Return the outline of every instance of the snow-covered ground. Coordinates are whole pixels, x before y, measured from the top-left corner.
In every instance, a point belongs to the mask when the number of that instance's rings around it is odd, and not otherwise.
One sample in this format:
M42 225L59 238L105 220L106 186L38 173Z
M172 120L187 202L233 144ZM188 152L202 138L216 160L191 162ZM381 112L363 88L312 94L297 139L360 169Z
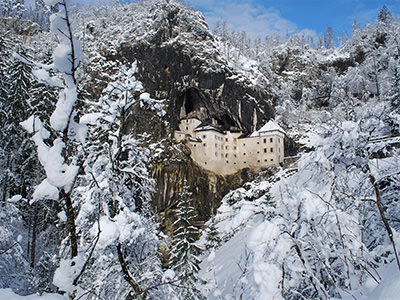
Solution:
M400 299L399 290L400 292L400 272L397 264L394 262L380 269L380 273L382 277L382 280L379 285L371 280L363 287L363 289L351 295L341 298L344 300L354 300L354 296L358 300L393 300ZM335 298L331 300L336 300Z
M67 298L62 296L58 294L44 294L41 296L33 294L34 295L24 296L20 296L12 292L11 289L0 289L0 299L3 300L66 300Z

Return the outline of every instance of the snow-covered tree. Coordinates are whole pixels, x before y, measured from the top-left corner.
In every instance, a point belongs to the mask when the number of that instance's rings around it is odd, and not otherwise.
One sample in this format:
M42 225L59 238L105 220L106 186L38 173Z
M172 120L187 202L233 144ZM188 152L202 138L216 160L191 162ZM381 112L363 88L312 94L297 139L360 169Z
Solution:
M10 288L14 291L21 294L28 294L34 288L35 282L31 272L29 268L29 264L24 254L23 244L26 237L26 233L22 219L18 210L14 205L14 203L3 203L0 207L0 288Z
M133 76L137 71L136 62L128 69L122 66L105 89L99 101L91 103L88 114L82 117L89 123L88 155L85 164L85 175L80 177L77 191L72 197L85 200L77 217L77 225L83 237L82 248L91 249L86 251L84 268L73 281L91 296L110 299L135 296L139 299L162 299L169 296L166 292L167 286L162 283L162 271L158 248L161 242L151 207L151 197L154 190L153 182L147 169L149 151L138 145L139 141L126 131L126 120L129 116L134 105L150 105L158 102L149 97L147 93L143 93L143 85ZM115 285L120 285L119 292L115 292Z
M67 221L66 228L69 244L69 261L71 269L74 269L75 262L70 261L78 256L78 239L75 218L76 214L74 204L71 198L71 194L81 166L83 157L82 146L85 140L86 126L80 124L74 109L77 97L77 70L79 66L81 53L80 44L73 36L69 13L68 1L47 1L47 4L52 5L58 4L61 10L53 16L51 27L52 31L57 34L60 42L53 55L54 63L46 69L52 68L61 73L63 77L62 86L56 106L49 119L50 128L51 132L44 128L42 121L34 115L22 123L23 127L32 135L37 148L39 160L47 176L36 188L32 198L32 202L49 199L60 201L63 207ZM54 78L51 78L44 69L36 69L35 74L39 80L54 84Z
M199 256L203 250L195 243L199 235L199 231L192 223L195 219L196 215L195 208L191 206L191 194L185 181L177 208L177 219L173 224L176 229L174 230L170 258L170 268L175 271L176 276L180 281L181 288L179 292L182 299L201 299L203 297L197 287L200 282L198 277L199 265L201 261Z

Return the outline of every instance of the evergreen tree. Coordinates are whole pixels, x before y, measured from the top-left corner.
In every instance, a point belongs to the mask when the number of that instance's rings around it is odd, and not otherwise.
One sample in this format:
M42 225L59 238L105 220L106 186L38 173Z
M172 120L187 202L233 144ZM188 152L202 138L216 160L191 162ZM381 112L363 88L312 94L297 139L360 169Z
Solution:
M10 288L14 291L20 294L28 294L34 288L35 282L29 268L29 264L26 259L23 247L23 243L26 236L26 232L20 213L13 203L8 203L5 205L0 206L0 284L0 288Z
M26 119L30 110L29 102L30 92L33 80L32 71L31 67L18 59L14 59L10 66L9 77L9 87L6 102L3 109L5 110L7 115L6 122L3 126L3 131L5 141L4 148L8 154L7 163L8 181L4 183L7 187L4 192L6 198L16 194L20 194L26 198L30 192L28 187L32 186L31 179L34 178L34 169L32 166L36 163L34 145L29 139L26 133L22 128L19 123ZM19 46L17 50L20 55L27 56L27 50L23 46Z
M394 72L392 85L388 95L388 101L390 102L392 109L389 115L388 116L387 121L391 124L392 134L399 134L400 118L399 107L400 109L400 71L398 67L399 66L394 66Z
M199 268L200 260L199 255L201 254L202 250L196 243L199 233L198 229L192 225L196 215L195 209L190 205L191 195L187 185L185 181L178 205L177 219L174 223L175 228L171 250L170 265L171 269L174 270L177 277L180 281L181 289L179 293L183 299L202 299L201 292L196 287L200 280L197 275Z
M388 23L392 22L393 18L392 14L390 12L386 6L384 5L380 11L378 15L378 20L379 22Z
M215 224L213 220L209 221L211 222L210 226L206 229L206 249L208 250L218 248L221 244L222 241L219 235L219 233Z
M47 30L49 26L49 17L51 12L48 6L45 5L44 0L35 0L34 20L37 23L44 29Z

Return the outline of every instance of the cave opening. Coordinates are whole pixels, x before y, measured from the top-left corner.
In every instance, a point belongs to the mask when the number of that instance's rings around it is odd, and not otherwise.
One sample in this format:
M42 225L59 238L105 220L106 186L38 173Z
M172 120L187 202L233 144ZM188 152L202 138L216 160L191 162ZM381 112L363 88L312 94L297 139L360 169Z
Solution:
M227 114L223 114L223 115L218 116L214 119L216 119L219 126L224 130L230 130L233 128L237 128L238 126L234 120Z
M180 118L183 118L188 116L189 114L194 113L199 117L199 113L203 113L206 108L205 102L206 103L207 102L205 98L205 95L201 93L201 91L194 87L190 87L181 94L179 98L180 112Z

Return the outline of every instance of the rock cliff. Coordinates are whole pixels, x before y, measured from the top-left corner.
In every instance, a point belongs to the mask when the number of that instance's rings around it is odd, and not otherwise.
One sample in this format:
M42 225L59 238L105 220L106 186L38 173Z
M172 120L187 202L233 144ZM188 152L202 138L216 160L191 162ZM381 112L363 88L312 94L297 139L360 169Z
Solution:
M167 125L153 114L138 108L130 119L127 127L129 131L147 137L147 143L155 143L161 140L167 141L162 145L163 159L154 159L153 164L153 174L157 184L157 191L154 201L155 206L159 212L174 206L185 179L190 186L193 196L202 218L208 217L219 205L219 201L226 192L242 183L252 171L245 171L230 177L221 177L204 170L192 162L184 146L177 147L171 140L173 131L177 128L180 118L194 111L202 110L202 121L214 119L224 128L237 127L246 132L251 132L273 117L275 113L272 104L272 95L268 91L252 83L249 78L235 71L220 54L216 39L209 29L201 14L174 1L157 1L147 4L126 6L123 13L117 10L105 12L99 9L93 15L77 16L86 21L86 26L78 27L77 32L83 32L82 38L86 46L89 62L87 68L91 70L92 80L87 83L87 90L98 93L107 80L103 70L96 69L96 64L109 65L111 70L121 64L130 64L137 60L139 71L137 77L143 84L146 91L158 99L166 99ZM113 12L118 20L113 25Z

